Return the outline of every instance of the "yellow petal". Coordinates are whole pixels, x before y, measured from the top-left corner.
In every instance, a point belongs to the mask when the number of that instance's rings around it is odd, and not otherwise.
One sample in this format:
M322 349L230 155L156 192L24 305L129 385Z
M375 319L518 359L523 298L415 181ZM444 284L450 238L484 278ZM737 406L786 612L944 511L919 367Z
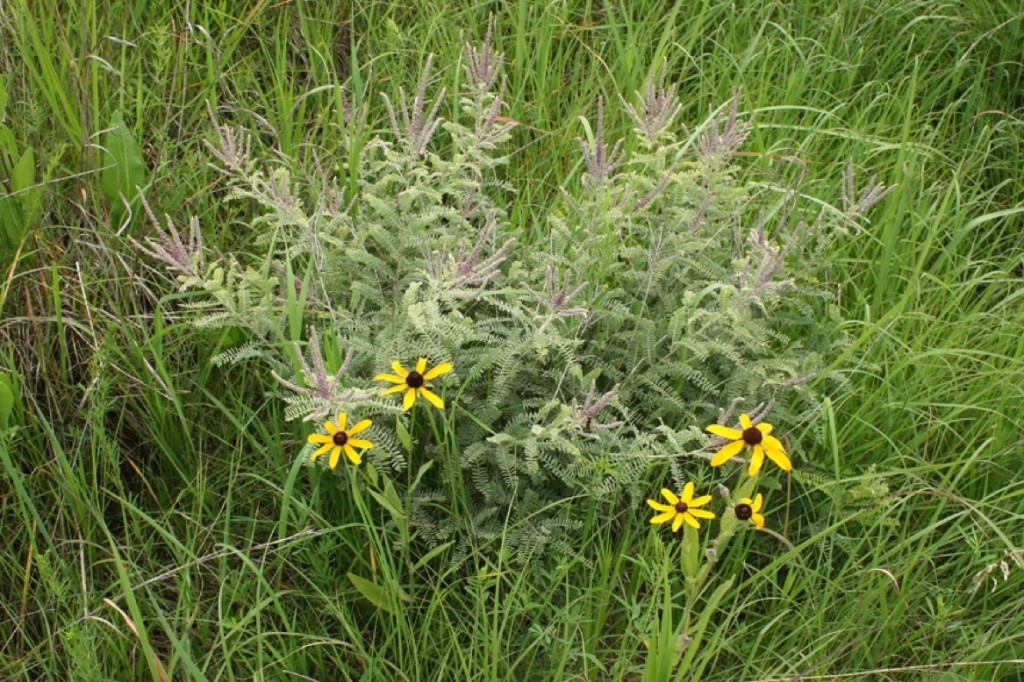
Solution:
M332 442L329 442L324 445L316 450L311 456L311 461L314 461L320 456L329 450L334 447Z
M418 390L422 396L426 399L433 405L439 409L444 409L444 401L438 396L425 387L420 387Z
M752 427L752 422L747 414L741 414L739 419L743 430L748 429Z
M445 362L438 365L423 375L425 380L431 380L453 370L453 364Z
M770 436L766 436L763 441L763 445L767 453L769 458L785 471L791 471L792 465L786 454L781 442L777 439Z
M416 366L416 371L422 375L423 375L426 370L427 364L427 358L423 357L418 359Z
M763 500L762 494L758 493L755 498L752 502L748 499L743 500L747 503L750 504L752 511L756 513L760 510L762 506Z
M765 518L760 514L754 513L751 518L757 529L763 529L765 522Z
M408 371L404 369L400 362L396 360L391 365L393 370L397 376L403 379L408 375Z
M409 388L403 383L391 387L381 392L381 396L387 395L393 393L400 392Z
M352 464L357 465L361 464L362 459L358 452L355 450L348 443L344 446L344 450L347 457L352 463Z
M346 422L347 422L347 414L342 412L338 414L337 427L339 431L345 431Z
M764 422L757 424L755 428L756 428L763 434L767 435L771 433L774 427L770 424Z
M742 438L742 431L721 425L716 424L706 427L706 431L718 436L732 440L737 440Z
M324 423L323 427L327 431L332 435L338 431L334 424L329 420Z
M335 446L332 450L330 455L329 462L329 466L332 470L337 466L342 448L339 446Z
M700 529L700 525L698 521L689 511L681 515L686 523L696 529Z
M355 448L368 449L373 447L372 442L362 439L349 439L346 444L347 445Z
M654 501L656 500L647 499L647 504L654 509L659 511L666 512L671 511L674 513L674 505L667 505Z
M698 498L692 500L688 502L688 507L692 508L704 506L706 504L711 501L712 497L709 495L705 495Z
M686 483L680 497L681 501L689 505L692 499L695 487L693 481Z
M761 445L754 445L748 473L751 476L756 476L759 472L763 465L764 459L764 451Z
M397 384L405 385L405 379L400 377L384 373L376 375L373 380L378 381L382 380Z
M405 394L403 398L403 410L408 411L414 405L416 396L416 389L408 389Z
M718 451L710 461L710 466L715 467L720 466L739 453L743 448L745 443L741 439L728 444Z
M331 443L333 439L332 435L315 433L308 436L307 441L311 443Z
M686 514L677 514L673 520L672 529L673 532L677 532L682 525Z
M766 435L761 442L765 447L765 451L771 447L784 455L785 455L785 447L782 446L782 441L774 436Z
M712 519L717 516L712 512L707 510L692 508L692 507L688 509L687 514L699 518Z
M666 522L673 519L675 517L675 513L674 508L673 510L665 512L661 514L654 516L650 521L651 524L658 524Z
M679 498L670 490L666 488L661 489L661 493L670 505L674 505L679 502Z
M355 424L347 431L347 435L351 437L356 434L361 432L367 428L372 425L372 420L366 419L360 421Z

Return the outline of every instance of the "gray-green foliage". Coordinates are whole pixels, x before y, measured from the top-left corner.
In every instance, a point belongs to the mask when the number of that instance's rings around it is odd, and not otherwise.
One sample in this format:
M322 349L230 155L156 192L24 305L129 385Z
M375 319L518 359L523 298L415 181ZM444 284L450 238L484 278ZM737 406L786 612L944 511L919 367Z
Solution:
M708 446L702 425L733 416L737 404L772 412L783 433L817 405L804 380L819 371L842 341L835 333L817 256L885 191L874 183L859 201L851 188L844 207L821 211L806 220L789 189L738 182L736 156L751 126L738 115L740 93L691 133L676 121L680 103L661 73L626 111L635 122L635 141L605 141L603 100L597 104L597 124L580 143L585 168L580 183L566 182L561 207L533 230L547 234L533 251L518 250L508 216L516 193L502 178L515 124L502 117L501 55L492 51L489 35L482 48L468 47L459 111L449 122L439 116L444 92L431 97L429 59L413 97L386 98L390 132L361 145L364 110L349 104L345 134L353 151L330 172L281 164L262 169L244 132L214 123L218 139L210 151L234 186L233 199L251 201L257 210L251 225L260 254L206 254L194 220L187 240L169 223L145 249L177 271L181 288L205 294L189 306L198 325L245 329L247 341L215 358L230 363L260 358L285 390L289 417L318 418L341 411L375 419L368 458L379 468L398 473L418 460L439 459L438 478L417 491L411 514L421 538L440 543L458 532L445 509L455 498L443 492L445 482L460 481L472 533L481 539L500 535L525 557L551 544L573 547L571 497L634 503L653 489L651 466L668 464L677 479L693 477L693 458ZM404 449L387 424L404 417L394 396L380 397L371 379L397 359L408 366L420 357L452 362L456 370L440 379L453 429L438 439L421 418L414 448ZM357 177L354 194L336 176Z

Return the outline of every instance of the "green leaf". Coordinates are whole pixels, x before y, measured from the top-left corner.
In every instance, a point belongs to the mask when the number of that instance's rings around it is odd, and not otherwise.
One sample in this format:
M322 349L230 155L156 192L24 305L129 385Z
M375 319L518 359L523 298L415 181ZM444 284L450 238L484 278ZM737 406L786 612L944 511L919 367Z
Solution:
M4 245L8 248L13 250L21 240L25 230L25 222L24 213L13 196L7 195L0 190L0 245Z
M699 544L698 531L688 524L684 524L683 531L682 562L684 575L688 578L692 579L696 576L699 568L699 563L698 559L699 551Z
M15 403L15 397L12 385L8 376L4 374L0 374L0 429L6 429L10 423L10 419Z
M104 137L103 146L105 152L103 162L104 169L101 174L101 185L105 196L110 204L112 219L116 224L120 224L125 214L125 201L134 202L136 193L135 188L145 186L147 177L147 169L138 145L124 121L120 110L115 110L109 128Z
M385 476L383 477L384 487L384 493L382 494L369 488L368 491L372 497L386 510L391 514L392 518L397 525L404 528L406 521L406 515L402 509L403 505L391 480Z
M285 281L282 285L286 295L286 310L288 317L289 339L296 342L301 339L302 326L314 268L312 261L307 265L305 276L302 282L300 290L296 290L295 282L296 278L290 260L286 260L286 270Z
M393 613L393 609L388 595L381 586L354 574L348 571L347 576L352 584L361 595L377 607L389 613Z
M10 163L13 158L17 156L18 145L13 132L8 126L0 123L0 174L4 174L11 169Z
M389 512L396 523L400 523L404 521L405 515L403 511L396 506L384 495L373 490L367 490L370 494L385 510Z
M421 465L413 482L409 490L410 493L418 488L418 486L426 472L432 467L434 462L430 460Z
M28 227L28 221L25 215L24 205L27 199L26 193L35 183L35 165L34 152L32 148L28 148L12 166L10 178L10 195L0 191L0 237L5 237L7 248L14 249L20 243ZM17 153L16 146L6 150L13 158Z
M35 162L33 149L30 146L24 153L12 169L11 182L12 193L18 193L26 190L33 186L35 182Z
M412 440L411 435L403 422L401 417L396 418L396 433L400 442L407 452L412 452Z
M454 543L450 541L435 547L429 551L415 563L410 572L414 574L420 569L428 564L430 560L442 553Z
M367 462L365 466L365 471L370 482L371 486L377 487L378 485L379 475L376 469L371 464Z

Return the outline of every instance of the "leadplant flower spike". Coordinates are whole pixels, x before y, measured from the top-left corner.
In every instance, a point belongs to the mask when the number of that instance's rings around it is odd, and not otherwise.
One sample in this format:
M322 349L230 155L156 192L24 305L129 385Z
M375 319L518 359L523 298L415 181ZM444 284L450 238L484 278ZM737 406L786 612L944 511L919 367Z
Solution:
M653 143L670 128L684 106L676 94L677 84L666 86L667 62L666 58L657 74L652 74L647 82L644 93L635 93L642 101L636 108L620 96L623 107L633 120L638 131L642 133L648 142Z
M605 184L609 179L613 178L615 172L625 159L625 152L620 149L624 140L619 140L609 149L604 139L604 122L603 97L598 97L597 127L594 133L594 140L591 144L580 137L576 140L580 146L587 170L582 180L584 187L598 188Z
M403 126L399 126L395 109L387 95L382 95L395 136L404 144L409 155L414 162L424 155L428 144L434 134L444 120L436 115L444 100L446 89L442 88L430 111L426 115L426 93L433 56L431 53L427 58L417 89L416 94L410 105L407 101L406 94L403 88L399 87L399 111L401 115Z
M717 159L724 164L729 162L743 144L750 133L751 127L749 121L738 118L738 106L742 94L740 88L734 88L727 117L713 116L709 126L697 141L697 157L708 167Z
M370 449L374 445L369 441L351 437L371 426L372 421L368 419L361 420L346 431L346 413L339 413L336 425L329 420L324 423L324 429L329 433L325 434L311 434L308 438L308 442L322 444L312 455L310 460L315 461L318 457L330 451L329 467L334 470L339 460L343 450L350 462L355 465L361 464L362 458L355 448L364 449Z
M374 380L387 381L396 384L381 393L383 395L405 391L403 398L403 410L408 411L415 403L417 393L439 409L444 409L444 401L437 395L430 390L428 382L452 370L454 366L450 363L442 363L427 372L427 358L420 357L413 371L407 371L397 359L392 364L395 375L384 373L375 376Z
M167 230L156 217L141 190L137 190L143 209L156 233L157 238L146 237L147 247L129 237L129 239L137 249L151 258L161 261L177 272L180 276L198 281L202 279L206 271L205 254L199 220L194 216L190 219L188 233L185 238L179 231L169 215L166 215Z
M546 315L536 315L533 319L544 320L537 332L542 333L556 319L560 319L579 316L586 317L589 311L584 307L569 308L570 304L589 285L585 281L570 291L569 275L562 281L561 275L550 265L546 268L546 277L543 292L543 296L524 282L523 286L532 297L548 311Z
M647 504L657 511L661 512L650 520L650 524L660 524L672 521L672 532L678 532L684 522L696 529L700 527L698 518L711 519L715 518L715 513L699 508L711 501L712 497L709 494L693 499L695 485L688 481L678 498L670 489L664 488L660 492L669 504L663 504L651 499L647 499Z
M332 375L327 372L325 360L319 342L319 334L314 326L310 326L308 343L310 360L308 362L302 353L298 343L292 343L300 363L303 377L306 385L302 386L287 380L271 370L271 375L281 384L295 393L327 399L332 398L354 355L354 349L349 349L337 372ZM325 410L321 416L326 416L329 410Z
M592 381L591 386L581 408L574 399L572 407L572 419L579 435L586 438L597 439L596 431L609 431L622 426L625 422L620 420L606 423L598 423L594 421L618 393L621 384L616 384L611 390L595 398L596 390L596 382Z
M710 461L711 466L718 467L748 447L752 450L748 474L755 477L763 466L765 455L785 471L790 471L792 466L781 442L771 435L773 425L763 422L753 426L748 414L740 414L741 430L717 424L708 426L706 430L713 434L732 441L720 449Z
M754 499L744 498L734 507L734 512L737 518L742 521L750 520L758 530L763 529L765 523L765 519L763 515L759 513L763 503L763 497L759 492Z
M492 44L493 14L489 18L486 34L483 44L480 48L476 48L467 42L465 46L466 63L463 68L470 88L479 93L490 92L495 84L501 71L504 57L502 53L494 51Z

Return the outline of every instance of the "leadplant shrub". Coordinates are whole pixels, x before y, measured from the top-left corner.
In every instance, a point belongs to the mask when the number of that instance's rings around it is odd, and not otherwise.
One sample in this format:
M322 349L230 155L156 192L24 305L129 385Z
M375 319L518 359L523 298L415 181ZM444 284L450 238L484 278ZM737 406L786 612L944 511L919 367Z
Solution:
M632 102L619 98L635 129L630 140L606 140L604 100L597 101L595 126L583 126L581 175L567 180L546 221L518 234L508 219L517 194L502 173L515 143L515 122L505 117L503 65L488 36L481 48L467 46L459 112L441 118L444 91L431 93L431 59L427 61L414 94L384 98L389 131L364 143L368 109L346 101L345 152L330 171L259 158L246 131L220 124L212 111L212 162L232 185L229 200L247 202L253 210L251 251L216 255L205 247L195 218L186 235L149 214L157 235L138 247L171 268L181 291L199 292L182 310L199 326L235 329L245 341L213 357L217 364L260 362L268 367L291 419L318 420L341 413L375 422L365 435L375 446L362 454L374 472L405 496L409 536L428 543L484 541L498 536L524 560L546 547L578 550L579 500L609 507L639 505L668 467L677 484L705 475L711 438L701 427L744 410L761 419L770 411L785 435L813 416L821 387L835 388L821 373L843 345L823 276L824 253L885 191L874 182L857 198L850 177L842 205L807 214L791 190L743 180L739 153L752 125L739 115L740 92L691 132L677 121L682 106L662 67ZM435 387L447 401L443 413L421 400L409 413L372 378L399 361L408 367L421 357L455 366ZM414 491L410 470L425 474ZM309 461L313 444L294 455Z

